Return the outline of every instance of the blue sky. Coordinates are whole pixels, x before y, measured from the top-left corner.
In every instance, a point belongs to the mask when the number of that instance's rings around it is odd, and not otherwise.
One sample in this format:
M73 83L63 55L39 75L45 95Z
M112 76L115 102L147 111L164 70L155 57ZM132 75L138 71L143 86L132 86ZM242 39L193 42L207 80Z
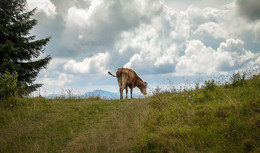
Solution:
M101 89L111 91L118 91L117 80L106 73L109 71L115 73L118 67L126 67L134 69L144 81L148 82L149 90L158 86L169 84L169 80L174 84L180 84L186 78L193 80L202 77L217 74L225 75L246 68L256 68L260 66L260 15L259 11L260 5L260 0L250 0L246 1L240 0L167 0L163 1L151 0L135 0L129 1L121 0L74 0L70 1L58 0L28 0L27 11L37 7L37 10L34 17L38 20L38 25L30 32L36 35L38 39L52 36L51 40L46 47L44 55L50 54L53 58L47 69L42 70L36 81L38 83L43 83L44 85L41 89L41 94L60 93L66 90L72 90L75 94L79 94L96 89Z

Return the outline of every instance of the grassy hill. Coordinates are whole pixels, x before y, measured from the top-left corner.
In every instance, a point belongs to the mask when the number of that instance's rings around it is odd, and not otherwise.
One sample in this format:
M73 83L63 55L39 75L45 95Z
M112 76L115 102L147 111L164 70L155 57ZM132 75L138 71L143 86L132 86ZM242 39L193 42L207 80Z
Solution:
M256 76L249 80L233 80L232 84L217 86L212 80L205 83L204 87L193 91L173 92L158 93L148 98L143 99L123 100L102 100L98 98L82 99L51 99L37 98L11 99L7 102L2 102L0 106L0 152L92 152L120 152L155 152L153 153L165 152L260 152L260 76Z

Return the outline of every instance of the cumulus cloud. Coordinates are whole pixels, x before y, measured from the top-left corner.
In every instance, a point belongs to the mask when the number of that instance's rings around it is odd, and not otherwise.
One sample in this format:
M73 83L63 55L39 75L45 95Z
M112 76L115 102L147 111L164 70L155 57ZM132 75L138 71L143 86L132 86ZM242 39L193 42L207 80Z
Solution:
M164 5L162 12L158 15L152 17L149 23L143 24L140 25L133 30L129 30L121 34L121 40L117 41L116 48L118 52L118 56L126 56L129 58L123 58L125 62L124 66L132 68L142 72L143 73L154 73L158 74L163 73L172 73L180 75L195 75L199 73L210 74L220 71L230 71L242 66L259 55L245 49L244 41L240 39L243 34L248 32L248 25L243 25L246 23L236 15L234 3L230 3L221 9L210 8L200 9L193 6L189 7L186 12L178 12ZM241 27L234 26L237 24L242 24ZM235 21L231 21L232 17ZM258 29L256 25L254 29ZM249 24L250 28L253 25Z
M89 57L85 58L82 62L78 62L74 60L70 60L64 65L64 69L68 71L71 71L75 73L106 73L106 64L108 60L109 56L110 55L106 52L107 53L99 53L91 57Z
M73 81L74 80L74 76L69 74L63 73L57 73L56 76L58 76L54 78L52 77L45 77L41 79L43 80L38 80L45 85L51 86L56 85L54 86L62 87L67 84Z
M247 51L244 47L244 43L242 40L236 39L227 39L226 42L221 43L218 49L217 48L216 60L218 61L217 70L222 71L228 71L233 69L231 68L241 68L242 66L247 64L250 60L253 60L258 56L260 55L256 54L255 54L250 51Z
M96 52L100 52L109 49L113 48L115 41L120 38L118 37L122 31L128 30L134 28L140 24L140 23L147 22L151 19L148 19L157 13L160 13L161 6L159 2L151 6L146 3L150 3L150 1L142 1L141 3L138 1L118 1L92 0L88 8L81 8L74 6L68 9L68 12L65 18L66 23L62 42L64 42L66 49L70 51L74 51L74 55L78 55L81 53L85 52L88 56L92 55Z
M65 58L53 58L47 66L47 69L43 69L39 76L38 81L39 82L45 84L43 85L52 86L56 86L61 87L73 81L74 77L73 75L69 74L66 73L62 71L63 69L64 64L69 60Z
M124 67L128 67L129 68L134 67L139 65L143 65L146 64L142 62L144 61L142 58L140 54L134 54L130 59L128 63L125 64Z
M187 29L180 21L176 21L176 11L173 10L167 7L164 7L163 11L159 14L150 19L149 24L141 24L133 30L125 32L121 34L122 39L117 42L116 47L120 55L125 55L126 52L130 56L125 62L124 66L129 67L135 69L144 73L169 73L173 72L174 68L175 60L178 54L179 48L181 48L183 44L183 40L187 37Z
M35 12L41 12L45 14L45 15L49 17L53 17L57 14L56 10L56 6L49 0L27 0L27 9L29 10L33 10L31 9L37 8L37 11Z
M191 40L193 41L189 41L187 47L185 51L185 55L180 57L180 58L177 65L176 66L176 75L193 75L201 73L204 74L210 74L215 72L215 65L216 65L214 57L215 52L212 48L208 47L205 46L201 41L197 40Z
M208 23L201 24L198 28L194 33L195 34L202 35L206 34L212 36L217 39L219 38L223 38L224 39L228 38L228 34L226 30L224 29L218 24L214 22L206 22Z
M218 72L227 72L233 70L242 68L242 67L250 64L250 61L254 61L259 55L245 49L243 41L238 39L227 39L226 41L221 43L219 47L215 50L210 47L206 47L201 41L197 40L188 41L188 45L185 51L185 55L181 56L176 66L176 70L175 75L191 75L206 74L210 74Z

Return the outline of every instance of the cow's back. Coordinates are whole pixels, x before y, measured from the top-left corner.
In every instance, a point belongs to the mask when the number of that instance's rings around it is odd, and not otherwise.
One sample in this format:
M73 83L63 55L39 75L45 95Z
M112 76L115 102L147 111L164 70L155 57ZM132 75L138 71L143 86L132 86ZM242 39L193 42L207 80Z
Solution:
M125 83L129 84L134 83L136 79L136 75L137 76L135 72L135 71L132 70L127 68L118 68L117 73L116 71L116 75L117 75L119 79L123 79L121 78L124 77L124 80L128 81Z

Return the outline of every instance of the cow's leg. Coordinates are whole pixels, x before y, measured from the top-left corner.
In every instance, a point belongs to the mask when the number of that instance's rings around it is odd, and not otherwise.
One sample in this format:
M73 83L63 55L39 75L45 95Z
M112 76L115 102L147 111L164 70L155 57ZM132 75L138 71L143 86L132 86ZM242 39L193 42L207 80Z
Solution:
M120 94L120 99L123 99L123 88L121 86L119 90Z
M126 83L125 85L124 81L121 82L120 91L120 99L123 99L123 91L126 87Z
M120 99L123 99L123 89L125 89L121 86L123 85L122 82L122 78L120 76L118 79L119 90L120 94Z
M132 95L133 89L131 86L130 89L131 99L133 99Z
M126 95L125 97L127 100L128 96L128 90L127 85L125 89L126 89Z
M123 99L123 91L126 87L125 83L123 81L120 88L120 99Z
M127 84L127 73L122 72L122 87L121 85L122 91L122 97L123 95L123 90L126 89L126 100L127 98L127 91L128 93L126 82Z

